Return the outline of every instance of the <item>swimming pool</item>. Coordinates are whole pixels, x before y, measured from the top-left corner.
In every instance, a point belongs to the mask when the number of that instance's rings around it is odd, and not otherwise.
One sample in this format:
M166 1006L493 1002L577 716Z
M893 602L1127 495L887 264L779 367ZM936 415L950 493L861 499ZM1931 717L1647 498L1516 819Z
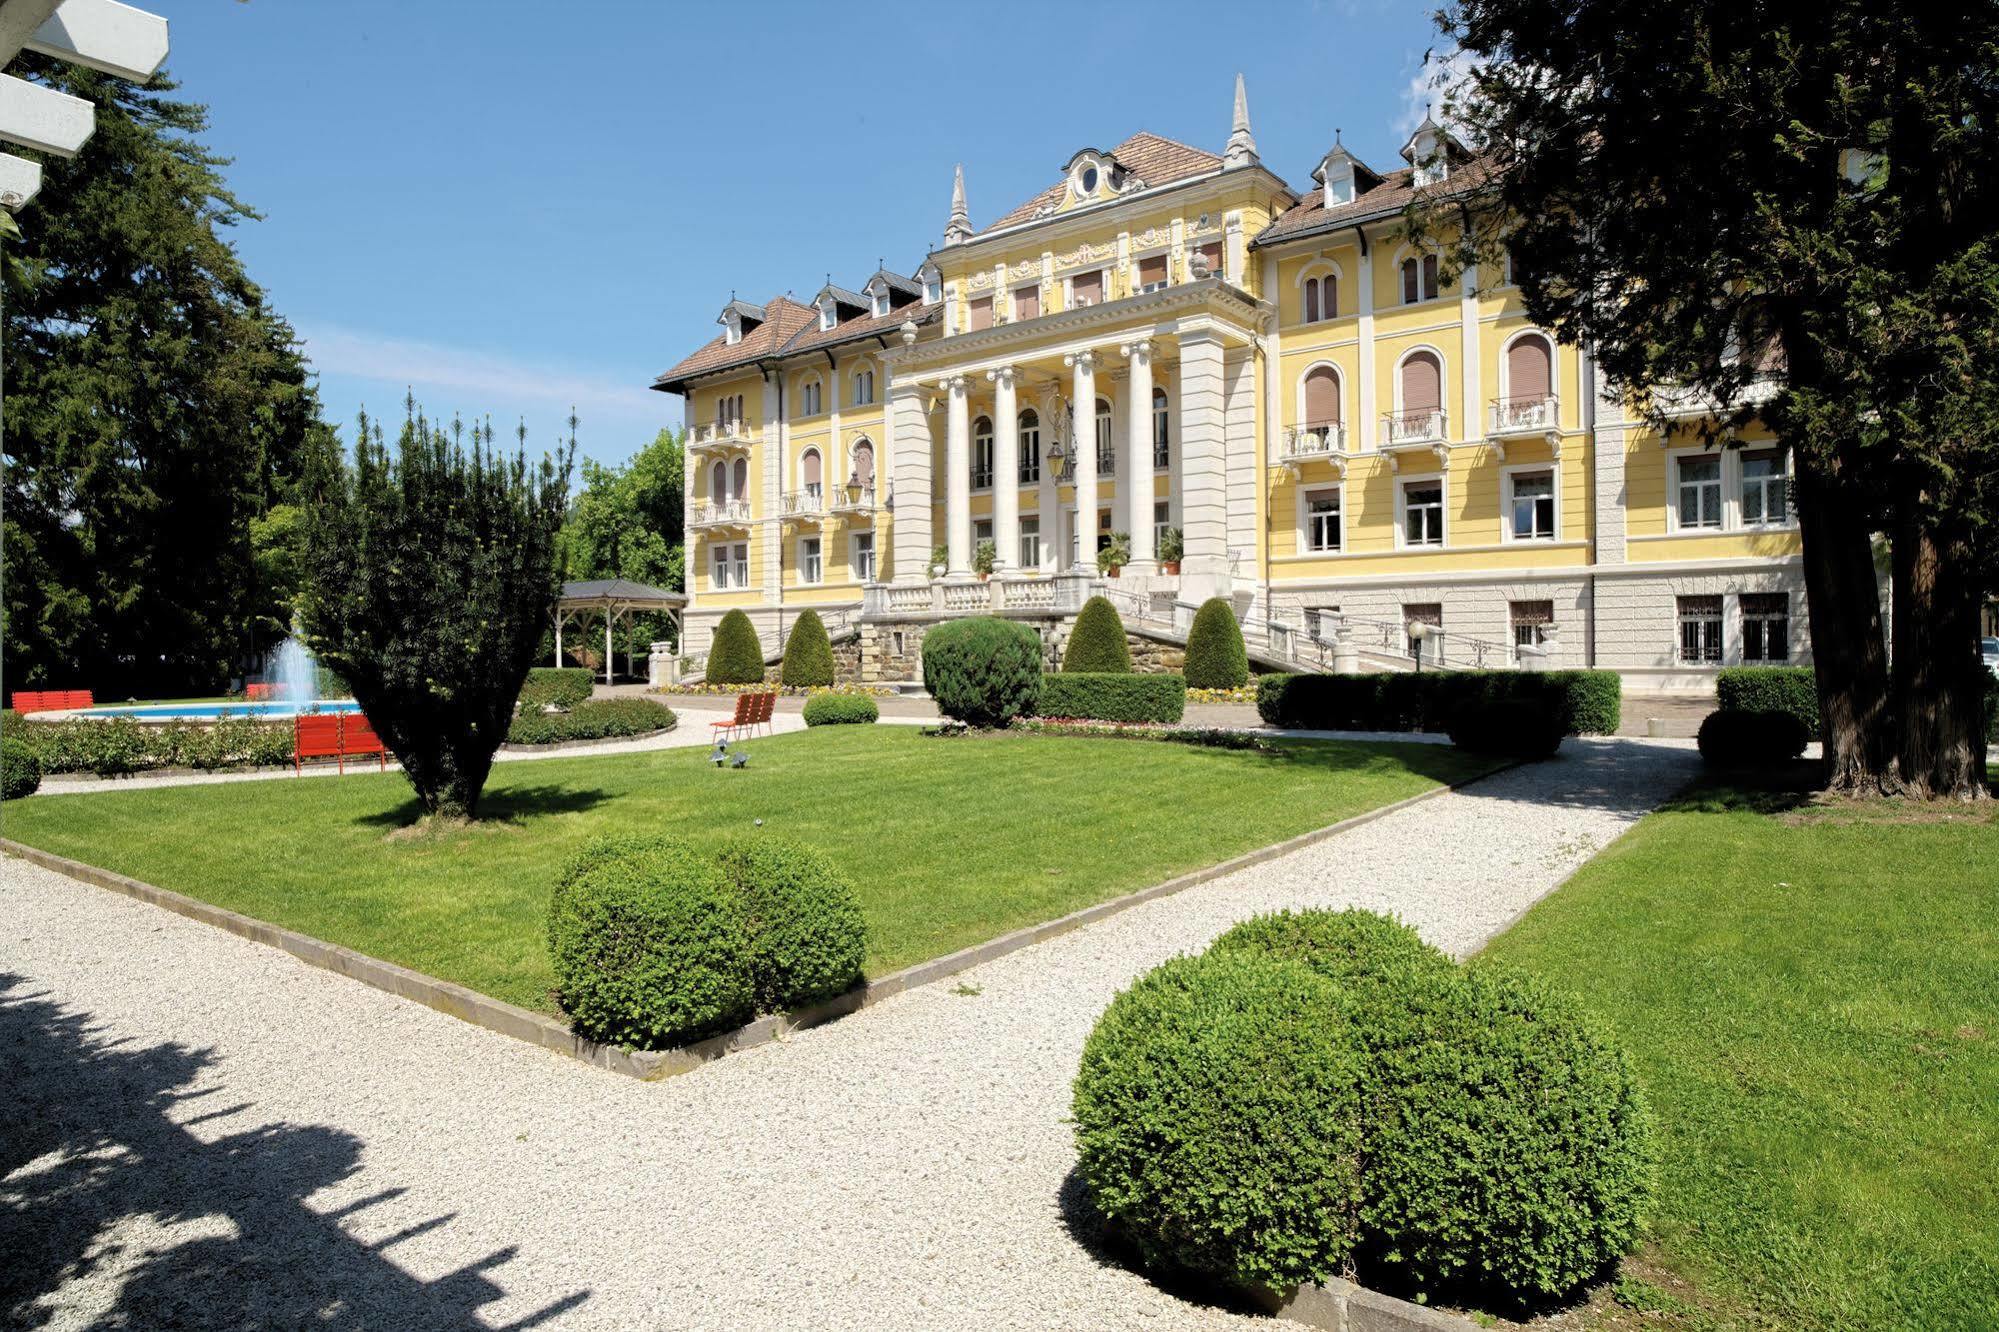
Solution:
M122 717L150 721L173 720L214 720L221 717L289 720L304 712L315 712L327 714L360 712L358 704L350 699L318 701L304 705L283 701L267 702L185 703L113 707L97 707L74 714L83 717Z

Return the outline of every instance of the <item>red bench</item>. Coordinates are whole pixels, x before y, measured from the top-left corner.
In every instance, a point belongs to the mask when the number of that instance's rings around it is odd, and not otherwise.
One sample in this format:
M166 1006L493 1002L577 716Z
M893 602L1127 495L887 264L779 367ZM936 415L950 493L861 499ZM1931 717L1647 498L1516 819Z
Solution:
M386 747L364 715L357 713L299 715L295 720L295 772L302 771L302 762L307 759L335 757L343 775L345 757L375 755L378 759L378 767L386 771Z
M753 734L760 725L769 734L772 730L772 720L776 695L774 691L738 694L734 714L730 720L710 722L715 739L722 740Z
M68 691L16 691L12 696L13 709L24 714L34 712L91 708L95 705L92 693L86 690Z
M254 702L268 701L279 697L282 691L282 686L275 683L249 683L245 687L247 701Z

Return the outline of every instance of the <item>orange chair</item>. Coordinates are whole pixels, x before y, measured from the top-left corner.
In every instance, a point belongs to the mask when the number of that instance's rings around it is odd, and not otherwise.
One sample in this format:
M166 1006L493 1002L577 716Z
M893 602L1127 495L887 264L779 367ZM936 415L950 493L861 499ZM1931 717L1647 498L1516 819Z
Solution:
M773 718L775 701L777 695L774 690L760 694L756 724L762 727L766 735L774 734Z
M734 713L729 720L710 722L713 739L724 741L751 732L756 724L758 713L762 706L759 700L770 696L763 694L742 693L737 696Z

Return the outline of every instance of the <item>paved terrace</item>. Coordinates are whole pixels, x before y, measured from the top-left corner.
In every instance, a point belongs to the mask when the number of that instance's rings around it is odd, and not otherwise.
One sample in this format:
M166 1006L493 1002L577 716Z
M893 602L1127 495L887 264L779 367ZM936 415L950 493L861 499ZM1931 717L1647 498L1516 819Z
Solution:
M1078 1225L1067 1095L1084 1037L1113 994L1159 960L1203 945L1237 919L1281 906L1353 904L1398 912L1447 949L1472 951L1693 774L1696 759L1684 742L1570 741L1558 760L1501 774L1281 858L1143 906L830 1024L657 1084L642 1084L531 1048L297 962L287 955L14 860L0 861L1 1121L9 1127L0 1169L0 1314L52 1326L203 1326L930 1329L1211 1329L1273 1325L1183 1299L1105 1259Z

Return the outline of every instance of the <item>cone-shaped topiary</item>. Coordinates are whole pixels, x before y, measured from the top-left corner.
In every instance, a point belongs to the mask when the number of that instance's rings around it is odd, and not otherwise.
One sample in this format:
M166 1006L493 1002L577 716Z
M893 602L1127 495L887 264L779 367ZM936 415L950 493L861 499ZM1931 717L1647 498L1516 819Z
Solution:
M815 610L807 609L798 618L786 643L780 671L780 680L783 685L798 687L830 686L834 680L835 668L829 636Z
M1099 595L1090 597L1079 614L1066 646L1063 664L1064 672L1101 673L1130 673L1132 668L1131 656L1121 618L1107 598Z
M711 646L705 678L710 684L762 684L765 678L764 653L753 625L743 610L735 609L726 613L717 626Z
M1189 689L1229 689L1241 687L1248 682L1248 662L1243 638L1232 609L1226 601L1217 597L1204 602L1195 616L1188 637L1184 673Z

